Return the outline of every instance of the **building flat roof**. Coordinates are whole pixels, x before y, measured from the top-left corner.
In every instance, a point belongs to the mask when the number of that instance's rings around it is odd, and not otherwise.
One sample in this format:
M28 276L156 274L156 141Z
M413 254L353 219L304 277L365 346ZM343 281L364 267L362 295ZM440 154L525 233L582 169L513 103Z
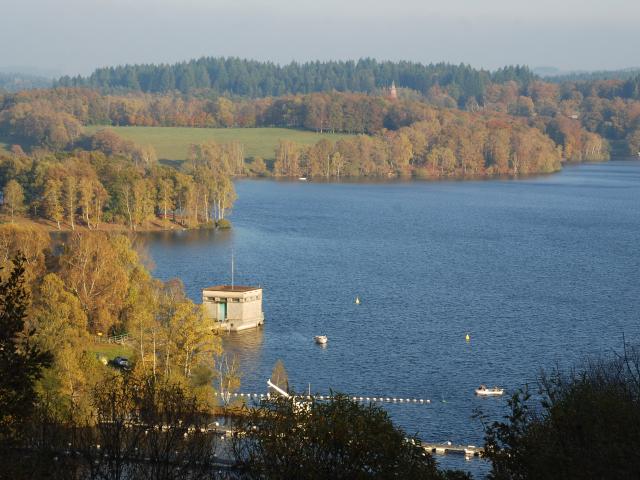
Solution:
M259 290L261 287L249 286L244 286L238 285L234 286L226 285L218 285L216 286L209 287L202 289L205 291L211 291L234 292L246 292L250 291Z

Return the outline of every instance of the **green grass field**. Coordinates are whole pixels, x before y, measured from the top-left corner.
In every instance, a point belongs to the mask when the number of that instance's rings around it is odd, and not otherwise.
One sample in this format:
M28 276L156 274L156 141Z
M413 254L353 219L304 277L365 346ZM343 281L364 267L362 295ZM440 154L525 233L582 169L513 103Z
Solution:
M88 345L87 350L92 353L97 354L104 356L109 360L113 360L115 357L120 356L127 358L131 358L134 351L132 347L128 345L110 344L96 344L92 343Z
M279 140L290 140L305 145L312 145L324 137L334 142L349 135L321 133L281 128L200 128L178 127L118 127L90 126L86 128L87 133L93 133L104 128L112 129L121 136L143 145L149 144L155 147L159 160L181 161L186 158L189 145L206 142L212 140L218 143L237 141L244 145L246 158L259 156L266 160L273 159L275 155L274 151Z

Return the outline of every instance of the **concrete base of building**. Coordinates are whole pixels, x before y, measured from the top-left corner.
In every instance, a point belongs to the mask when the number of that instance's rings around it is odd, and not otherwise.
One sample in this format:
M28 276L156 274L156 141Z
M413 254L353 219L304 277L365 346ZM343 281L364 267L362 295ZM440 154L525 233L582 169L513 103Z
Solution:
M264 324L264 317L262 316L256 318L250 319L232 320L228 320L224 322L216 322L216 328L220 330L236 332L253 328L256 328Z

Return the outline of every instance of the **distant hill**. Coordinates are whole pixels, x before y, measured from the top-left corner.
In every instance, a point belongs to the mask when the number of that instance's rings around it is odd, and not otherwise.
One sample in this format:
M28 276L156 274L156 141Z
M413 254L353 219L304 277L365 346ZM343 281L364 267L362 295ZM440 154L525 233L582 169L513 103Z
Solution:
M526 66L509 66L493 72L473 68L467 64L455 65L443 63L425 65L420 63L404 61L395 62L370 59L361 59L357 61L295 62L285 65L236 58L207 57L171 65L163 64L128 65L96 69L89 77L62 77L56 84L62 86L85 86L110 91L124 90L163 93L174 91L185 93L201 90L209 90L217 93L257 98L328 91L345 91L369 93L389 86L394 82L396 86L411 89L426 95L432 87L446 88L449 94L462 104L471 97L480 99L491 82L501 83L514 80L524 86L536 77Z
M48 78L29 74L17 73L6 73L0 72L0 91L10 92L11 93L23 90L38 88L48 88L52 86L52 80Z
M549 77L561 75L566 73L555 67L549 66L539 66L532 69L533 73L541 77Z
M560 72L549 74L540 73L540 75L550 82L560 83L570 81L589 81L612 80L628 80L637 77L640 73L640 67L634 67L625 69L615 70L589 71Z

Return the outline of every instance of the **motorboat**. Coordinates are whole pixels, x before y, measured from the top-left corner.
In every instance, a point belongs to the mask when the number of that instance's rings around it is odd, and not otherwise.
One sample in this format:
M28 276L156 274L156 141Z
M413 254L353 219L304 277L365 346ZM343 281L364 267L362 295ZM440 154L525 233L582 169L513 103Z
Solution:
M475 394L481 396L499 396L504 394L504 389L502 388L497 387L497 386L490 388L484 385L480 385L475 391Z
M298 180L301 181L307 181L307 177L299 177Z
M319 344L323 345L327 343L328 341L328 339L326 335L319 335L314 337L314 341Z

